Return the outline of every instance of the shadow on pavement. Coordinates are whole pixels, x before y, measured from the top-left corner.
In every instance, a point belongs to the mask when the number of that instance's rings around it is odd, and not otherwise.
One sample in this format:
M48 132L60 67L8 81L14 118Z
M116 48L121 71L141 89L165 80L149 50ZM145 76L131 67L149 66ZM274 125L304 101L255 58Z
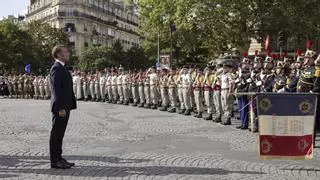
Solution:
M17 177L20 175L16 174L0 174L0 179L5 178L10 178Z
M0 155L0 178L3 173L9 176L13 174L19 175L20 174L35 174L50 175L65 176L88 177L123 177L135 175L162 176L177 174L180 175L225 175L233 173L259 175L266 174L262 172L246 171L231 171L218 168L185 167L171 166L157 166L153 165L147 166L144 164L139 166L139 163L147 163L153 161L146 159L129 159L114 157L81 156L66 156L65 158L70 161L75 160L83 160L89 164L88 166L83 162L77 164L74 168L65 170L51 169L48 161L49 157L43 156L4 156ZM111 165L96 165L102 162L108 163ZM88 163L93 160L95 162ZM94 163L95 165L89 165ZM14 167L16 168L9 168Z

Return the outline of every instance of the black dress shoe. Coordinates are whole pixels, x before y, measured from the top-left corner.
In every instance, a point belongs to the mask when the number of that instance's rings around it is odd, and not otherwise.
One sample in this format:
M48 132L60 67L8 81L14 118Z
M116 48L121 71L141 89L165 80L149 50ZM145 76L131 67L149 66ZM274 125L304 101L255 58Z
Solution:
M75 163L69 162L65 159L63 157L62 159L64 162L72 167L73 166L75 166Z
M248 129L248 126L243 126L242 125L241 130L245 130Z
M242 129L243 127L244 126L240 125L236 127L238 129Z
M71 165L67 164L64 160L61 160L55 163L51 163L51 168L60 169L67 169L71 168Z

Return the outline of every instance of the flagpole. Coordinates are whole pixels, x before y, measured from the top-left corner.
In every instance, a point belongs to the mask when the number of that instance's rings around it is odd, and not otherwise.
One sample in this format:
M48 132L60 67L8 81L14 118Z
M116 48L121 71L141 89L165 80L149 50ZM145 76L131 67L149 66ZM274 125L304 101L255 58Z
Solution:
M157 44L157 48L158 62L160 58L160 34L158 29L158 37Z
M172 66L173 60L173 56L172 58L173 55L172 50L172 30L170 26L170 69Z

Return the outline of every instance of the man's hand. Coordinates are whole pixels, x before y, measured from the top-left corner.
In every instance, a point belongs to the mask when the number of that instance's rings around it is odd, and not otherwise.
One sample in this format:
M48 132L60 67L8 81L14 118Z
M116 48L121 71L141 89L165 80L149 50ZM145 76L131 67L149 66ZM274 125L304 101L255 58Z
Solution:
M62 110L59 110L59 116L62 117L66 117L66 112L63 108Z

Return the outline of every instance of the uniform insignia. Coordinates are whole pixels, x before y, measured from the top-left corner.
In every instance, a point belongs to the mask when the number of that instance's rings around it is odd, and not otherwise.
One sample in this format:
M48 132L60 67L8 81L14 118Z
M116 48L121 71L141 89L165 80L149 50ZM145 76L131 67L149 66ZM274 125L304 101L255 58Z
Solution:
M309 100L304 100L306 101L302 101L299 105L299 109L302 113L306 114L310 112L312 106L310 102L307 101Z
M265 112L267 112L272 106L271 100L267 98L262 99L259 103L259 105L260 109L261 109Z
M266 139L264 140L260 143L260 148L263 153L266 154L270 152L272 148L272 144L267 140Z

